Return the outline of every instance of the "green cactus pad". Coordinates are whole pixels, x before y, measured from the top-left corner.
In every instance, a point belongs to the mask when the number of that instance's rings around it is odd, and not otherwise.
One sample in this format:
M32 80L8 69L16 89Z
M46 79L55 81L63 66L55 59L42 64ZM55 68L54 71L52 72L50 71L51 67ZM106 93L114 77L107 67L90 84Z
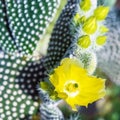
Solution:
M0 55L0 118L3 120L10 120L25 119L26 116L30 116L34 115L37 111L38 105L39 107L38 100L38 95L36 86L40 80L42 80L46 77L45 72L45 70L43 66L42 61L33 61L31 57L31 59L26 59L22 56L11 56L1 52Z
M39 0L31 1L27 0L23 1L17 0L18 1L12 0L9 0L5 1L0 1L0 29L1 27L0 34L0 44L3 50L9 53L20 52L18 53L27 54L32 54L34 49L36 48L37 43L41 38L46 28L53 17L59 4L58 0L49 0L51 1L45 0Z
M58 19L53 31L51 37L49 45L47 52L47 55L45 59L45 64L44 62L46 69L48 69L49 70L55 68L59 63L65 54L65 53L69 47L72 41L73 37L71 33L71 29L70 27L72 19L76 11L77 7L78 3L79 4L78 0L68 0L68 2L62 12L59 18Z

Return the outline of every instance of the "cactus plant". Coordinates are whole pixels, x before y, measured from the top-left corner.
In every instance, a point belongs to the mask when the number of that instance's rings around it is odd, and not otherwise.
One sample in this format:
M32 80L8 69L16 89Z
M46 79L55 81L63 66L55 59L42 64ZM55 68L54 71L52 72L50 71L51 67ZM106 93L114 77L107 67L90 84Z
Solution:
M45 32L45 28L47 27L49 22L50 22L52 17L53 17L57 7L59 5L59 1L57 0L53 0L49 1L47 0L43 1L39 0L35 1L29 1L27 0L23 1L17 0L19 1L8 0L6 1L0 1L0 6L1 20L1 24L0 24L2 29L0 32L1 38L0 42L2 49L6 52L11 53L18 52L16 53L27 54L32 54L38 42L41 38L44 32ZM3 36L4 32L6 34Z
M103 49L103 54L101 54L103 44L106 42L106 37L105 35L108 30L103 24L108 12L108 7L100 6L99 3L97 8L97 0L68 0L66 5L56 23L51 36L46 56L39 60L35 60L33 54L38 42L42 37L47 26L53 17L56 10L59 4L58 0L43 0L30 1L26 0L25 1L1 0L0 3L0 29L0 46L1 50L0 61L0 118L4 120L9 119L9 120L32 119L31 116L37 113L39 108L39 94L42 101L40 108L41 119L44 120L48 119L51 120L63 120L64 118L60 110L54 103L49 96L48 93L41 88L40 87L38 91L36 87L41 81L46 81L51 80L51 83L55 83L48 77L55 75L58 68L65 64L65 60L64 58L68 57L70 59L67 59L69 64L73 63L75 66L72 68L82 67L78 70L85 70L85 76L87 72L90 79L94 78L91 76L94 72L96 68L97 64L97 57L104 55L105 51ZM97 97L93 97L93 99L87 98L86 102L81 104L86 105L104 96L104 80L93 77L96 79L92 79L101 82L100 86L99 86L102 90L98 92L101 95L98 95L96 91L95 93ZM118 72L114 71L110 74L108 70L109 67L105 68L106 60L103 58L98 61L100 66L104 70L111 75L119 74ZM77 84L69 83L66 88L68 91L73 91L77 89ZM74 115L69 118L72 119L80 119L78 115ZM66 94L56 93L64 98ZM94 85L98 83L96 82L89 85ZM109 50L108 46L104 48ZM57 85L53 87L61 87ZM118 60L116 65L119 65ZM93 94L94 88L93 91L89 94ZM115 65L113 66L118 69ZM101 10L103 14L101 14ZM61 83L65 81L63 80ZM71 105L73 105L70 101ZM62 59L64 60L61 62ZM97 50L97 56L96 55Z
M29 0L22 1L18 0L20 1L6 0L8 1L1 0L0 3L0 29L1 27L0 34L0 46L1 50L0 55L0 118L3 120L10 119L8 120L19 119L32 119L31 116L37 112L38 104L38 96L36 88L37 83L41 80L41 81L46 77L45 70L42 60L40 60L36 61L32 56L33 52L37 45L37 43L42 37L48 24L54 16L57 8L59 4L59 0L53 0L49 1L47 0L43 1L39 0L35 1L27 1Z
M57 21L52 33L50 41L47 52L48 53L45 58L44 63L45 66L48 71L51 69L55 68L59 63L62 58L70 45L72 40L72 36L70 30L70 25L73 17L76 11L78 2L80 1L78 0L74 0L76 1L70 0L68 0L68 1L59 18Z
M54 101L50 99L50 98L46 91L45 91L40 88L39 89L39 85L38 88L39 94L41 101L42 99L42 102L40 106L40 118L43 120L48 120L46 119L51 120L64 120L63 114L62 113L59 109Z
M41 80L46 76L44 73L45 69L44 68L41 64L42 64L41 61L34 61L31 59L25 59L25 57L17 56L13 56L6 54L3 52L0 57L0 89L1 87L0 96L0 112L2 119L7 119L5 118L12 119L24 118L25 116L26 115L31 115L37 111L38 105L38 96L36 88L37 83ZM15 113L13 114L12 115L12 110Z

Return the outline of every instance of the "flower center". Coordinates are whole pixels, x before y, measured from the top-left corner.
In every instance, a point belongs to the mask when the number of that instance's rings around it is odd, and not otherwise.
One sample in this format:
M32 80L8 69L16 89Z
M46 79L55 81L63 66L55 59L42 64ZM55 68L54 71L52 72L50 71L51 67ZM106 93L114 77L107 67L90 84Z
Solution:
M79 87L78 85L79 84L73 81L70 81L66 83L65 86L64 91L67 95L72 97L76 96L79 92L78 86Z

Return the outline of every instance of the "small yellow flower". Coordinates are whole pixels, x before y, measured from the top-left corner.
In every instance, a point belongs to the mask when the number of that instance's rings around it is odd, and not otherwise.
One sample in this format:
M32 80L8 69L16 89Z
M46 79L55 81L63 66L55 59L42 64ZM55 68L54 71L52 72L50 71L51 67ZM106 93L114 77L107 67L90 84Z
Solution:
M93 16L92 16L88 18L85 22L83 26L83 31L87 33L87 34L91 34L95 33L95 32L97 29L97 22L95 17Z
M88 75L86 70L82 68L78 60L76 59L75 59L66 58L62 60L61 65L57 67L54 71L54 73L50 75L50 80L53 85L54 85L55 89L55 90L58 94L58 98L59 97L63 99L71 106L73 110L76 110L76 106L78 105L82 106L86 106L87 107L89 103L91 103L101 98L105 95L105 80L101 79L102 78L97 78L93 76L90 76Z
M91 5L91 1L89 0L81 0L80 5L81 9L85 11L88 11L90 9Z
M90 37L87 35L83 35L85 36L81 36L78 40L77 43L80 47L84 48L88 48L90 46L91 42Z
M95 9L94 14L97 20L104 20L106 18L109 11L109 7L101 6L99 6L99 7Z

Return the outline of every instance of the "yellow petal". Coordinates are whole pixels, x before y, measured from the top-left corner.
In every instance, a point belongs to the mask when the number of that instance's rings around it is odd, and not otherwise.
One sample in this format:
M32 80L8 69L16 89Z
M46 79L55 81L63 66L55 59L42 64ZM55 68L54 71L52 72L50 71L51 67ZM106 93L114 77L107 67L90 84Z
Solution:
M58 77L54 77L57 75L50 75L49 78L52 84L55 85L56 85L56 84L58 80L59 79L55 79Z
M58 95L59 98L61 98L65 99L69 96L67 94L63 92L59 92Z

